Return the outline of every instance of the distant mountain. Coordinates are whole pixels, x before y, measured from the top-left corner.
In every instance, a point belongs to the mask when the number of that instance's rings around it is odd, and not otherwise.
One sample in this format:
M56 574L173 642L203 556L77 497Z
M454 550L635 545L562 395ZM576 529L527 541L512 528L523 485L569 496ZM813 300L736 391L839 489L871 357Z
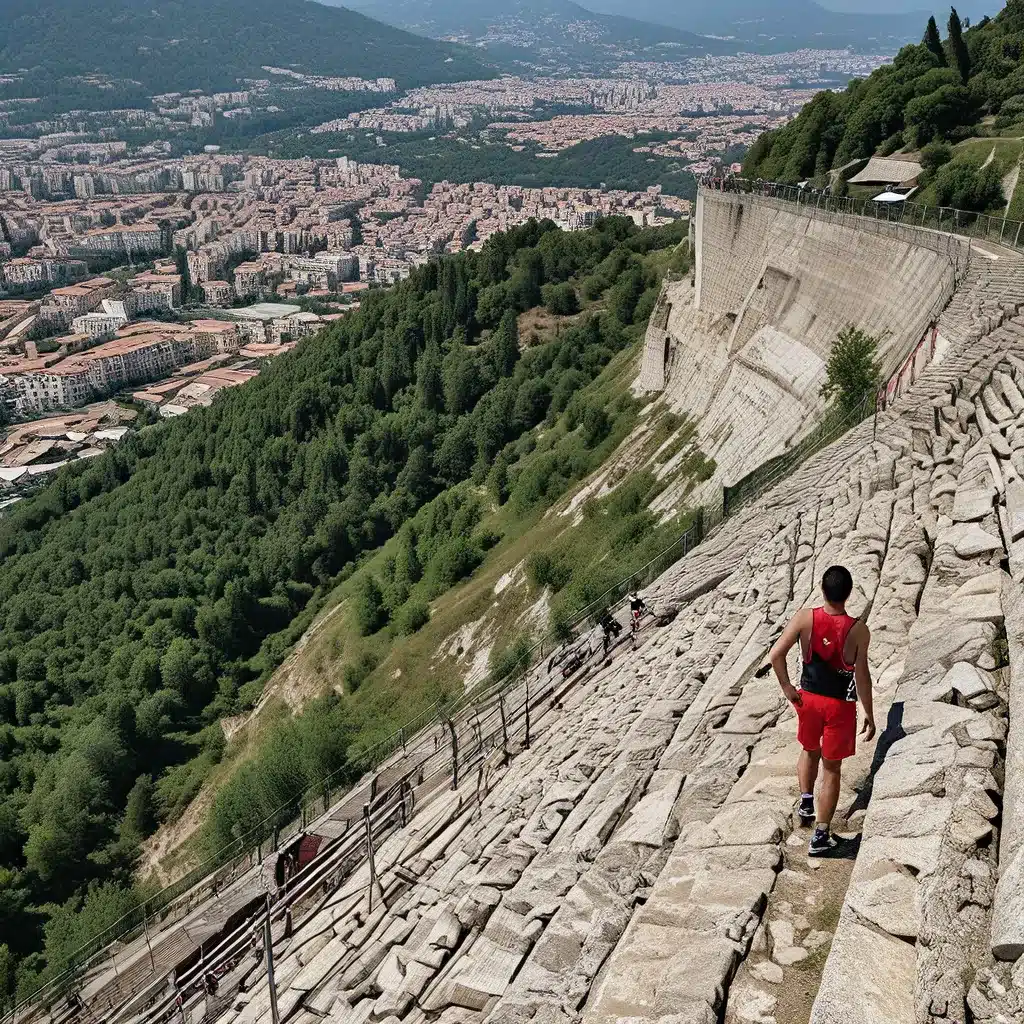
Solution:
M491 74L467 50L412 35L347 9L329 7L306 0L4 0L0 5L0 73L32 68L39 79L48 80L93 73L137 81L153 91L233 88L243 78L266 78L265 64L304 72L369 78L394 77L402 87L431 82L487 77Z
M765 45L776 43L776 47L789 45L881 47L890 49L909 41L920 41L928 13L849 13L829 10L812 0L719 0L711 4L703 0L587 0L595 10L607 14L627 14L631 17L696 33L732 37ZM930 6L929 0L919 0L918 7L924 9Z
M612 50L627 54L658 49L663 56L706 52L718 45L689 31L663 24L656 25L616 13L597 14L569 0L496 0L487 4L476 0L353 0L352 6L381 21L436 38L447 38L490 47L515 47L543 52L554 49L568 52Z

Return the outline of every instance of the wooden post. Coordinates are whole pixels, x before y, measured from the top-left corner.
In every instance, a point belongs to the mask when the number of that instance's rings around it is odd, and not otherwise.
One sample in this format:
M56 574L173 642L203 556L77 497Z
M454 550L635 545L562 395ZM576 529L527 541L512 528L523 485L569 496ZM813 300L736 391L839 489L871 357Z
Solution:
M274 971L271 924L270 901L269 891L266 895L265 940L265 949L272 1024L279 1024L279 1016Z
M530 749L530 705L529 682L528 674L525 683L526 688L525 709L525 730L524 749Z
M372 824L369 803L363 805L363 816L365 829L370 880L369 893L369 909L372 913L374 892L377 882L374 851L373 847Z
M453 776L452 787L453 791L458 789L459 781L458 747L458 742L456 729L451 719L447 719L447 725L451 735L452 751L452 770Z
M499 694L499 708L502 732L503 753L504 763L508 763L510 759L506 718L504 704L503 694Z
M156 971L155 960L151 944L148 928L148 915L144 910L144 929L152 970L155 975Z

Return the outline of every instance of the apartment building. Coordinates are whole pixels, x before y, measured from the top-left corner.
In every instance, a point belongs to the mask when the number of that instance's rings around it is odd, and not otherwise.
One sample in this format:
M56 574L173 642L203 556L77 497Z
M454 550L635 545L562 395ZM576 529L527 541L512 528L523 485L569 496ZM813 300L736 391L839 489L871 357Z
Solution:
M91 338L102 338L111 336L130 319L129 311L124 301L119 301L108 299L103 299L99 310L76 317L72 321L72 330L77 334L87 335Z
M262 264L255 261L239 264L234 270L234 287L236 295L240 298L255 298L261 294L264 283L264 269Z
M165 248L163 232L158 225L148 224L122 225L109 228L97 228L87 232L83 237L82 244L93 251L102 252L126 253L130 256L146 256L161 253Z
M116 287L115 281L107 278L98 277L72 285L53 289L44 300L40 308L39 316L42 321L58 321L68 325L75 318L96 309L105 297L109 297Z
M227 281L221 280L208 280L203 283L202 287L205 300L208 305L216 307L229 305L234 297L234 291L231 284Z
M202 358L207 358L214 355L237 353L242 343L242 334L238 327L242 325L218 320L205 319L193 321L189 324L190 332L195 341L196 347Z
M82 280L88 276L87 264L80 260L47 257L41 258L22 257L0 264L0 284L11 289L30 289L46 285L56 285L60 286Z
M79 406L87 403L95 396L88 366L65 364L10 377L17 394L16 405L20 412L42 412L54 409Z

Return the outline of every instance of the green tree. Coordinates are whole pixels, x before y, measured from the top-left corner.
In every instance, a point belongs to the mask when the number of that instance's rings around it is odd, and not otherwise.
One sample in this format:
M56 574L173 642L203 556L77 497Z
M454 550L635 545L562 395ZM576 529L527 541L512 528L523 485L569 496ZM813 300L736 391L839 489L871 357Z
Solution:
M924 171L934 172L953 158L953 150L948 143L941 141L935 141L923 147L920 154L919 161Z
M554 315L565 316L575 314L579 309L579 305L575 290L570 282L544 286L544 301L546 310Z
M842 415L849 415L862 408L867 400L877 392L880 382L880 371L876 361L878 338L851 324L839 332L829 355L826 380L821 389L822 396L829 401L835 399L838 408Z
M609 298L609 310L623 325L632 324L638 303L644 291L643 273L638 265L631 265L611 291Z
M948 44L953 66L958 70L963 84L967 84L971 71L971 61L970 54L963 36L963 27L959 16L955 8L951 8L948 24Z
M941 167L936 174L934 184L936 199L939 205L965 210L981 212L1000 206L1005 202L1002 189L1001 178L994 163L980 170L965 160L953 160Z
M15 960L6 943L0 943L0 1012L5 1012L11 1007L15 988Z
M376 578L371 574L367 573L359 580L354 597L354 609L357 626L363 636L375 633L387 623L387 611L384 604L382 590Z
M123 835L137 842L150 834L155 826L154 789L153 780L150 775L140 775L128 795L121 827Z
M944 85L932 92L912 99L906 106L905 116L907 128L912 132L917 145L922 146L933 140L947 135L954 129L972 119L973 101L969 90L960 85Z
M417 397L422 406L431 411L442 411L444 406L444 386L442 374L442 362L440 350L435 339L431 336L416 365L417 389Z
M946 66L947 60L935 18L930 15L927 25L923 40L926 47L935 57L941 66Z
M503 315L493 342L493 359L495 372L498 377L507 377L511 375L520 356L517 317L513 311L508 310Z
M471 410L479 393L480 377L473 355L465 344L461 332L453 338L450 350L444 359L442 368L445 408L450 414L458 416Z
M414 600L405 604L398 615L397 624L402 635L412 635L429 622L430 616L428 607L424 601Z

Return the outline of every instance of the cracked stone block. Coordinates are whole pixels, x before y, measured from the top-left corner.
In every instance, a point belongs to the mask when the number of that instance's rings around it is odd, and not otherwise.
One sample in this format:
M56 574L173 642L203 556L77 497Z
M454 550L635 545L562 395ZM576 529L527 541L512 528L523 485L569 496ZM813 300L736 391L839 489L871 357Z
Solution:
M913 939L917 937L920 925L920 906L919 883L911 874L892 862L879 861L872 864L865 877L853 880L847 893L846 902L855 913L866 922L900 938Z
M917 954L913 945L863 925L854 923L837 929L811 1014L810 1024L915 1024L914 991L917 973Z
M1002 542L975 523L971 523L958 537L953 543L954 550L960 558L971 558L981 555L1003 550Z

